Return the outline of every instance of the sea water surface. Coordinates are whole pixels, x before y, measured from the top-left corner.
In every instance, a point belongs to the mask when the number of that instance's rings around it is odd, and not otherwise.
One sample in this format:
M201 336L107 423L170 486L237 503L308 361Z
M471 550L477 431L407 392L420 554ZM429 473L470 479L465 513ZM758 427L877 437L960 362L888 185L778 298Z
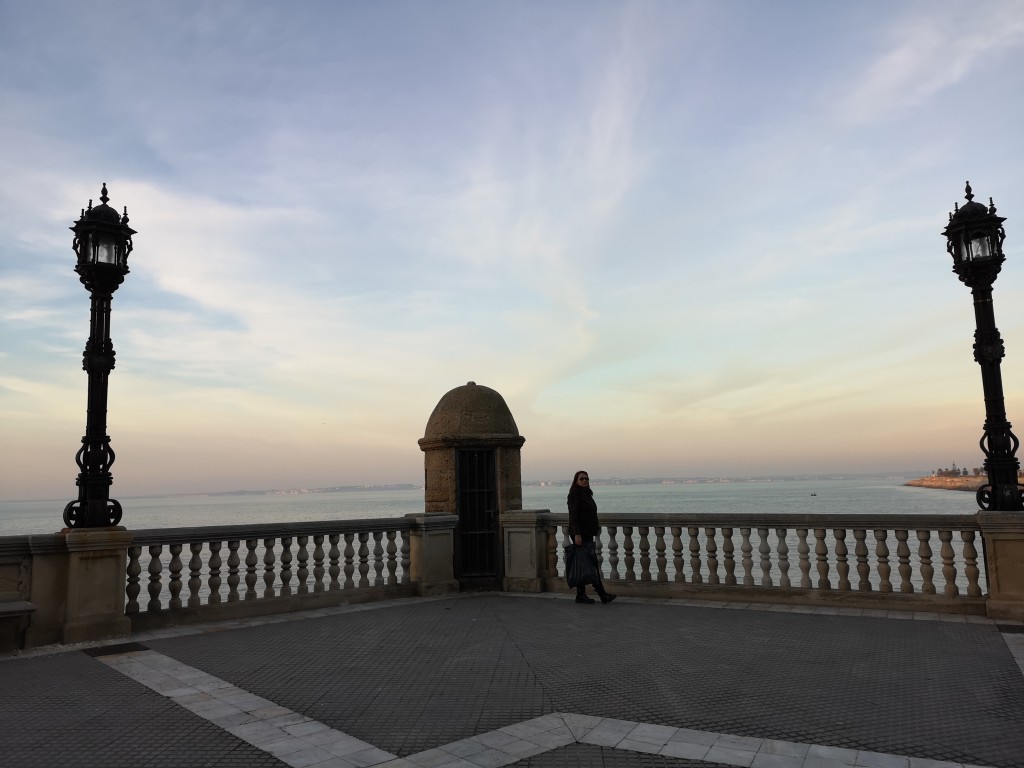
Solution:
M904 486L913 476L859 476L844 478L650 484L596 485L594 491L599 513L713 513L798 514L972 514L978 510L973 493ZM124 510L121 524L133 530L157 528L396 517L424 510L423 489L353 491L256 495L207 495L130 498L118 497ZM66 500L0 502L0 536L57 532L63 527L62 514ZM564 512L568 486L523 486L523 508Z

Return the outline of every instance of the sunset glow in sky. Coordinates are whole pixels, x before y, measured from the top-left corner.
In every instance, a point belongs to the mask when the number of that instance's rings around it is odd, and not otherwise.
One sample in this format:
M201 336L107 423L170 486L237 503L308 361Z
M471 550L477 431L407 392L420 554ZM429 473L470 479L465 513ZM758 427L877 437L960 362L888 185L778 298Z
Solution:
M741 2L470 2L19 2L0 0L0 499L73 498L87 382L80 363L89 323L88 295L77 279L69 227L106 181L113 207L126 206L136 235L128 276L113 300L109 430L115 452L113 495L423 481L423 456L416 443L442 394L471 380L502 392L524 437L523 479L567 479L584 467L596 478L913 470L977 464L984 413L970 291L955 278L941 232L966 180L1007 219L1006 263L995 287L996 319L1008 349L1003 369L1008 418L1024 431L1024 2Z

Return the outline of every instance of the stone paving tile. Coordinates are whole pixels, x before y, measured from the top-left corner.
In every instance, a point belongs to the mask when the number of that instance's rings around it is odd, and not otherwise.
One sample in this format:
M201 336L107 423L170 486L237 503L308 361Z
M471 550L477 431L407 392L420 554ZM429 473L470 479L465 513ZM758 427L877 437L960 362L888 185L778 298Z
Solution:
M715 610L694 606L666 612L665 607L621 602L614 633L608 633L599 613L582 613L564 601L483 596L440 604L411 604L399 611L339 615L310 620L299 659L287 639L289 625L269 625L224 634L157 642L174 654L182 653L246 689L402 756L556 711L581 712L642 723L797 742L955 762L972 760L1002 767L1019 765L1024 698L1019 669L990 623L903 621L817 613ZM565 637L587 637L591 658L615 658L597 675L581 678L564 658ZM568 723L576 738L612 747L626 736L593 729L593 724ZM247 645L261 650L254 655L237 653L235 635L253 633ZM651 650L625 659L613 650L624 643ZM414 676L418 689L394 696ZM692 668L716 670L714 674L693 677ZM977 705L964 707L964 691Z
M62 654L4 661L0 674L0 766L24 768L198 768L212 765L243 768L283 768L276 757L260 750L83 653L71 652Z
M348 768L384 764L405 768L437 748L445 766L487 768L500 765L609 765L710 765L697 760L766 768L958 768L962 762L1012 768L1023 766L1020 648L988 623L922 615L898 622L841 611L720 610L701 605L682 607L625 600L616 604L615 624L557 597L521 600L504 596L474 596L445 601L411 601L400 609L325 612L303 622L275 621L230 631L190 633L150 641L169 652L140 673L140 659L126 657L123 663L155 689L146 694L186 705L215 701L204 714L235 730L254 723L234 721L262 711L265 721L284 718L274 731L245 731L288 765ZM564 652L567 637L584 640L588 674L581 675ZM645 647L645 653L623 658L617 647ZM402 751L383 750L379 736L397 741ZM386 621L387 614L403 614L400 621ZM302 736L281 730L296 725ZM230 753L218 764L232 765Z
M725 768L725 764L716 764L694 759L678 758L665 755L626 751L586 744L576 744L550 751L514 764L516 768L589 768L594 765L604 768Z

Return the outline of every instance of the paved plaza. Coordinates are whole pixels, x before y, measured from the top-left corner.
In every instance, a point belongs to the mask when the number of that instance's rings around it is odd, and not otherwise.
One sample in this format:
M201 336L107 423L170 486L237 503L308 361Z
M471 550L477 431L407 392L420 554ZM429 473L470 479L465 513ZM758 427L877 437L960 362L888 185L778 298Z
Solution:
M1024 768L1024 626L975 618L860 610L815 609L621 598L611 605L578 605L567 595L513 595L486 593L427 599L408 599L137 635L125 641L72 649L44 649L0 660L0 765L26 767L247 766L433 768L608 766L803 768L950 768L961 765Z

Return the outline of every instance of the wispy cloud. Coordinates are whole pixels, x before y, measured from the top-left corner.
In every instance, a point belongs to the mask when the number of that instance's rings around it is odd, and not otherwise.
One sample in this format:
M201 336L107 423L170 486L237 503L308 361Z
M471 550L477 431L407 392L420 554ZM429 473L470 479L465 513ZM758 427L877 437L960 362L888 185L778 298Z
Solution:
M993 57L1024 44L1024 11L1017 2L970 5L928 4L928 13L919 14L920 6L889 27L884 40L846 97L839 102L840 113L848 119L860 123L871 122L881 117L913 108L969 77L985 79L991 75L984 69ZM958 108L952 102L949 118L971 112L974 106L965 103Z

